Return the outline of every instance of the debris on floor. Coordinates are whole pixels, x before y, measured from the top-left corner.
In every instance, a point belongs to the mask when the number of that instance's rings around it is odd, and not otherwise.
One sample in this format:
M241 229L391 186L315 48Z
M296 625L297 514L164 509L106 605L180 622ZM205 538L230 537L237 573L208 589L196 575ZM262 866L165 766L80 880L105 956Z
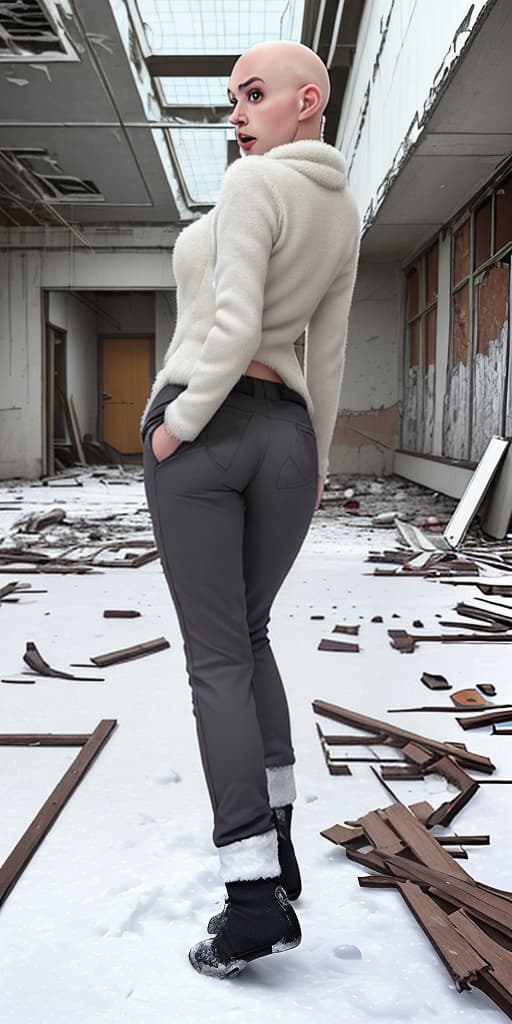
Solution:
M432 809L427 802L409 806L399 803L369 812L358 819L326 829L320 834L333 843L344 847L348 858L376 873L358 878L360 886L367 888L393 888L398 891L450 973L459 992L476 986L512 1018L512 953L509 946L512 933L512 892L492 888L475 879L450 856L450 837L435 837L427 830ZM487 836L454 836L452 840L460 846L489 840Z

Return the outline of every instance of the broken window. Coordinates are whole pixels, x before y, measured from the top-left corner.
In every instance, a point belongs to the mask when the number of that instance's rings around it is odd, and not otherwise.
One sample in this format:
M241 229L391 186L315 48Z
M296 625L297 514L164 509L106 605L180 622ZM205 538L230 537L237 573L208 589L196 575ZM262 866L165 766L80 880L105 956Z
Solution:
M404 402L403 445L408 450L427 452L432 451L437 317L438 267L438 242L436 241L424 254L410 271L407 277L407 361Z
M449 373L444 403L443 454L451 458L478 460L492 435L512 431L512 376L509 358L509 309L510 263L512 247L512 175L510 171L483 200L479 197L466 220L453 231L452 260L452 310ZM490 264L492 253L502 252L501 259ZM508 245L509 253L502 255Z
M466 366L468 359L469 337L469 285L466 284L453 295L452 320L452 365L455 366L460 363Z
M496 191L495 206L495 251L499 251L508 244L512 244L512 174L509 174L500 184Z
M491 233L492 197L490 197L475 211L475 218L474 265L475 269L479 267L489 259L491 255Z
M438 286L438 244L437 242L426 252L425 267L426 277L425 286L426 294L425 299L426 307L437 300Z
M452 280L454 286L462 282L465 277L467 277L470 271L470 248L471 226L471 219L469 218L454 232L453 239Z
M411 319L419 313L419 276L418 271L415 267L410 273L407 279L407 288L408 298L407 302L408 314L408 318Z

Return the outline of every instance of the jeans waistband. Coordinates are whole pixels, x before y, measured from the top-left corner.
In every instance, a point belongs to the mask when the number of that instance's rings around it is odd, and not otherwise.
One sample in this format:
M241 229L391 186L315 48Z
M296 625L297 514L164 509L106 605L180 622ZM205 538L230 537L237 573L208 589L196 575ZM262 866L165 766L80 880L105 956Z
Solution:
M231 390L231 391L245 393L257 397L266 398L270 400L279 400L295 402L307 408L307 404L303 396L282 382L278 382L266 380L249 376L243 375Z

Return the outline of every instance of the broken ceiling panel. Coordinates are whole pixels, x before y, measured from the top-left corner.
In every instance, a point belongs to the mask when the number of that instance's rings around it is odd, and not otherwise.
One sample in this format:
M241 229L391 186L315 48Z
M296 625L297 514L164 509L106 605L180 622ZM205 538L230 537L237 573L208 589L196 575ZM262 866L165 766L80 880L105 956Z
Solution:
M43 55L46 60L79 59L66 33L62 17L62 11L70 17L72 13L66 0L58 4L51 0L0 0L0 59L8 62L31 59L35 56Z

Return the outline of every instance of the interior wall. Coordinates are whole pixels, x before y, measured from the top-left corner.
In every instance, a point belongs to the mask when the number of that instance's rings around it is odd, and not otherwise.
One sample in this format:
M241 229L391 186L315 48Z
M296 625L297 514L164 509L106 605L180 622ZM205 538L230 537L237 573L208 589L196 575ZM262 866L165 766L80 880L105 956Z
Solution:
M0 478L23 477L35 477L42 472L43 444L42 377L43 373L41 337L42 331L42 315L41 294L38 285L41 273L41 253L3 250L0 254Z
M153 291L129 291L95 292L95 301L98 311L97 325L99 334L113 336L121 334L129 334L134 335L140 332L141 336L146 336L155 333L155 319L154 296Z
M365 4L355 55L345 93L336 143L346 157L350 183L363 216L379 204L379 189L406 146L413 142L418 133L418 123L442 80L444 72L458 56L487 0L449 0L432 0L413 4L410 0L372 0Z
M401 338L402 274L398 265L387 263L380 264L360 261L350 317L347 347L339 413L331 450L330 472L390 473L392 469L393 449L396 445L399 417L399 359L401 351Z
M97 328L94 306L94 293L83 293L81 298L69 292L61 291L49 292L49 320L53 325L66 331L67 395L73 398L81 435L89 433L96 437L98 397Z
M168 291L157 291L154 293L155 309L154 313L155 319L155 374L162 367L165 354L174 332L176 321L176 290L170 290Z

